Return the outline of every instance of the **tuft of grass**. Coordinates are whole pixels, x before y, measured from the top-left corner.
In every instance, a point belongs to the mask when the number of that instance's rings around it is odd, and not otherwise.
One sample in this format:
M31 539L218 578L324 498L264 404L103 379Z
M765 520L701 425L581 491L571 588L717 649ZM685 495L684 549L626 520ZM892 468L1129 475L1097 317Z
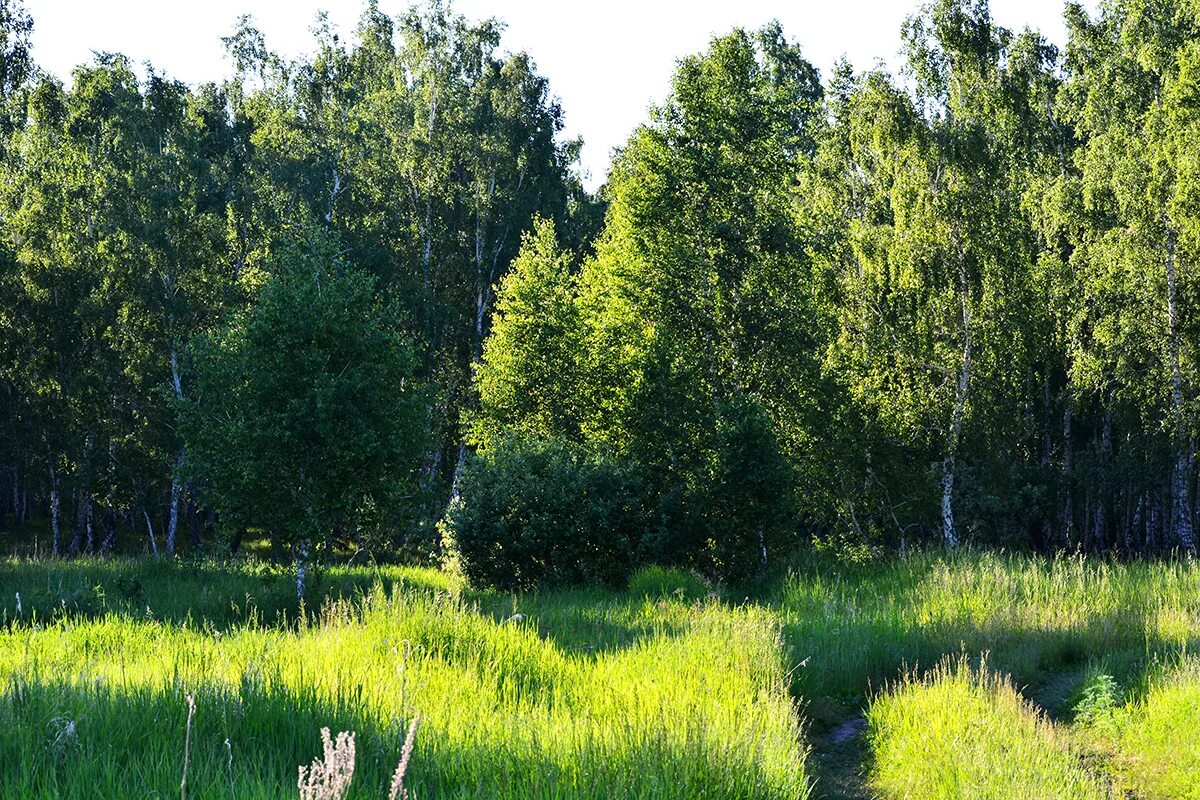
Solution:
M689 601L701 600L714 593L714 588L697 574L679 569L667 568L652 565L638 570L629 581L628 592L631 596L655 599L673 599Z
M1115 756L1116 770L1137 796L1153 800L1200 800L1200 661L1188 660L1171 668L1159 670L1148 678L1145 693L1131 699L1125 707L1116 711Z
M1014 689L1010 681L987 672L985 664L976 669L962 658L939 665L923 677L909 676L892 691L878 696L868 710L868 735L874 755L870 783L882 799L921 798L925 800L1038 798L1042 800L1100 800L1109 796L1105 786L1084 769L1053 726Z

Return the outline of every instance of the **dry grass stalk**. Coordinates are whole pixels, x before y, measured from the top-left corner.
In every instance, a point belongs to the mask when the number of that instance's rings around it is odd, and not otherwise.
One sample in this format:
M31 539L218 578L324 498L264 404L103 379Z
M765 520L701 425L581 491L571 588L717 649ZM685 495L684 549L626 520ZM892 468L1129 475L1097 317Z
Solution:
M412 754L415 742L415 736L421 718L417 716L413 720L408 730L402 750L401 758L393 777L389 794L389 800L408 800L408 794L403 782Z
M195 712L195 702L193 694L189 694L185 696L188 707L188 712L185 735L185 748L183 766L183 772L181 782L181 800L187 800L188 796L188 773L190 761L190 742L194 716Z
M340 732L335 740L331 740L330 731L327 727L321 729L323 748L323 757L315 759L310 767L299 767L299 777L298 784L300 800L343 800L347 793L352 779L355 766L355 734L351 732Z

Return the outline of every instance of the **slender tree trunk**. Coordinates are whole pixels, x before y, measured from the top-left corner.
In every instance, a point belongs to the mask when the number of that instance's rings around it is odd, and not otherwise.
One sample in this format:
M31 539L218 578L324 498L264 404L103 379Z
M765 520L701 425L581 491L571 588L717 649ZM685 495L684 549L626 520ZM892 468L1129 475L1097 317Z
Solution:
M1111 415L1106 407L1101 436L1100 451L1101 455L1098 473L1097 499L1092 536L1092 548L1103 549L1106 542L1106 504L1108 500L1107 473L1108 462L1111 456L1112 444Z
M1062 507L1063 539L1064 547L1069 549L1074 533L1072 479L1073 481L1073 444L1072 437L1073 403L1068 399L1063 416L1063 438L1064 444L1063 467Z
M229 552L231 556L235 555L239 552L245 531L240 525L235 530L229 544Z
M29 521L32 517L32 512L30 494L30 477L31 467L27 464L24 483L21 522L23 523Z
M302 540L295 545L294 552L296 571L296 588L298 601L303 601L306 587L309 549L308 544L306 540Z
M71 498L73 513L72 536L67 549L70 555L76 555L81 551L84 523L84 513L82 504L79 497L79 493L78 489L72 489Z
M180 499L183 491L181 473L185 457L185 449L181 446L177 452L172 472L171 491L169 505L169 514L166 535L166 551L169 556L175 555L176 549L176 536L178 524ZM177 345L173 339L169 356L172 381L172 386L176 399L180 401L183 399L181 376L178 364L178 349Z
M109 555L114 551L116 544L116 533L117 525L115 513L111 508L105 508L103 518L103 529L105 534L100 545L100 550L102 554Z
M60 525L60 498L59 477L52 463L50 470L50 509L52 536L52 554L56 557L61 554Z
M1183 380L1180 362L1179 327L1177 299L1175 252L1175 234L1168 224L1166 244L1167 250L1166 257L1168 340L1172 387L1173 430L1176 452L1171 486L1172 502L1172 525L1174 534L1183 550L1194 554L1196 549L1193 533L1188 491L1189 481L1189 466L1185 443Z
M166 551L169 557L176 554L176 537L179 515L179 506L182 489L180 474L184 457L184 452L181 448L177 453L173 470L166 537Z
M964 261L965 257L959 244L959 262L960 300L962 305L963 340L961 362L943 465L941 510L944 543L950 549L955 549L959 541L954 519L953 504L953 492L956 474L956 456L962 432L971 377L972 357L972 317ZM958 237L956 228L953 237L957 243Z
M1042 450L1040 461L1044 475L1049 475L1052 455L1051 419L1052 413L1050 381L1049 376L1045 375L1042 382L1043 387ZM1053 512L1046 508L1043 515L1041 548L1050 548L1053 528Z
M145 508L143 508L142 513L145 520L153 555L157 557L159 554L159 550L151 518Z
M96 549L95 534L94 508L93 499L90 493L84 495L83 504L83 508L86 552L89 554L94 554Z
M452 501L458 498L460 494L461 477L467 454L467 450L465 442L459 442L456 461L451 487L450 499Z

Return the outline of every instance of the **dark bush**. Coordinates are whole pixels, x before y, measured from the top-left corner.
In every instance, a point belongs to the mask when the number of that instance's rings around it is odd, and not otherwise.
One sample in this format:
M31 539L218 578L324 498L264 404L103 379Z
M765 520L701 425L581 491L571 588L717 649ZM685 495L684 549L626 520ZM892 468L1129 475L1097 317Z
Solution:
M562 441L509 434L496 439L486 451L470 459L463 472L458 500L452 506L443 525L447 548L473 586L517 590L583 584L625 585L634 567L638 542L645 525L645 486L635 465L606 456L593 454Z
M718 582L746 585L762 574L770 559L780 557L793 539L796 515L793 492L796 478L780 449L767 414L756 402L730 402L721 409L703 443L702 455L676 476L667 475L660 479L653 524L642 542L641 557L644 562L686 567Z

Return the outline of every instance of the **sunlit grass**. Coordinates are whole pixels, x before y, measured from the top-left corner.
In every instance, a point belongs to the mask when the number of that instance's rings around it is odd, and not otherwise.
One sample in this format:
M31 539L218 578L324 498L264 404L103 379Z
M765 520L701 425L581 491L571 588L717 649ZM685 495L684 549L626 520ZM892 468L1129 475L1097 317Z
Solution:
M1200 641L1200 565L1195 562L1149 562L1117 563L1079 557L1046 558L966 552L950 558L936 554L922 554L861 568L846 569L814 564L796 572L783 583L779 604L786 636L793 649L797 690L806 697L833 696L855 700L909 666L934 666L944 655L990 653L989 662L999 671L1012 674L1021 684L1033 684L1060 670L1103 657L1135 666L1158 657L1169 657Z
M322 611L279 625L239 621L224 629L138 618L109 610L87 618L68 615L47 625L18 624L0 637L0 764L0 797L129 797L178 792L187 692L196 695L197 709L190 782L197 796L252 798L295 797L296 768L318 754L320 725L359 732L358 798L383 796L411 718L423 718L407 783L417 797L652 797L792 798L807 796L802 734L788 689L778 628L770 614L760 609L583 592L525 598L463 595L437 588L437 576L417 573L385 590L379 583L356 600L327 604Z
M1154 670L1137 686L1126 704L1112 710L1111 717L1087 721L1111 750L1115 772L1136 796L1153 800L1196 800L1200 795L1200 663L1190 659L1174 666Z
M319 753L319 727L358 731L357 797L381 797L411 718L423 716L408 783L418 797L806 797L812 777L798 705L818 737L869 709L878 732L855 774L878 787L904 785L887 764L924 764L911 798L965 784L970 766L1005 761L1016 748L1035 770L1010 776L1000 768L983 797L1088 796L1101 778L1150 798L1195 797L1200 758L1188 730L1199 716L1197 667L1174 667L1200 644L1200 566L1190 562L1116 562L964 552L957 555L921 554L858 567L802 560L785 579L740 592L712 586L694 575L654 567L639 572L625 592L594 589L513 595L469 590L460 578L437 569L361 564L331 567L315 576L304 606L297 603L290 569L259 560L81 559L55 562L8 559L0 569L0 797L174 796L178 792L186 692L198 698L191 782L198 797L294 797L295 770ZM948 658L978 663L984 652L990 671L1012 676L1012 684L944 667L938 680L912 679ZM1104 674L1106 693L1088 720L1074 719L1080 688ZM925 721L961 708L973 710L975 723L939 722L943 736L930 736ZM1066 739L1089 747L1086 766L1065 746ZM1066 794L1030 795L1026 778ZM1063 718L1052 726L1034 712L1034 702Z
M871 784L881 798L937 800L1038 798L1042 800L1097 800L1108 797L1106 786L1086 772L1054 727L1021 696L1009 682L960 660L939 665L922 678L910 677L892 691L879 694L868 710L869 735L873 754Z

